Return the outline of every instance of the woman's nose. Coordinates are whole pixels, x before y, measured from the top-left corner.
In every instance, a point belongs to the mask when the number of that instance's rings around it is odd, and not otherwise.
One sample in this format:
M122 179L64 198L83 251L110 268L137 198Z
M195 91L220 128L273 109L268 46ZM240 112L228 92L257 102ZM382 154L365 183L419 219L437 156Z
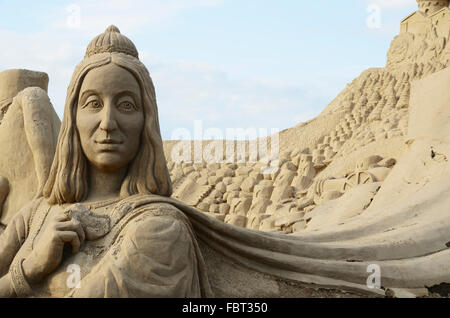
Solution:
M100 115L101 116L100 129L109 132L113 131L118 128L117 127L117 123L112 105L108 103L108 104L104 105Z

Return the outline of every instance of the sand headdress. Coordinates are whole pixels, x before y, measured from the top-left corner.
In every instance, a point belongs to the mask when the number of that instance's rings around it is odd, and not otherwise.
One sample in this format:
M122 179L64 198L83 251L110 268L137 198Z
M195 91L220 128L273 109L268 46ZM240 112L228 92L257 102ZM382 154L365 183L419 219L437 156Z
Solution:
M139 59L139 55L137 50L135 46L132 41L125 36L121 34L119 29L116 26L112 25L105 30L105 32L95 37L90 43L87 48L85 58L87 58L93 55L103 53L123 53L134 57Z

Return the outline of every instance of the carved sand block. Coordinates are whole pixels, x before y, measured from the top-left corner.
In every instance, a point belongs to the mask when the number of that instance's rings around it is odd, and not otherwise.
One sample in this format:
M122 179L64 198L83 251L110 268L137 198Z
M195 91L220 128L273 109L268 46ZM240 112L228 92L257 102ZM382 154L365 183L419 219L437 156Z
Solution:
M210 171L214 172L218 171L221 167L219 163L208 163L207 165L207 169Z
M207 203L210 208L211 205L216 204L219 202L217 200L209 196L208 196L202 200L202 202ZM209 210L209 209L208 207L208 212Z
M230 205L226 203L223 203L219 205L219 213L221 214L225 214L223 215L229 214L230 210Z
M208 184L208 177L206 176L202 176L195 181L201 186L207 186Z
M239 167L236 171L236 176L248 177L251 172L252 172L252 168L247 167L243 166Z
M252 203L252 199L250 198L235 198L231 201L231 205L230 214L233 214L246 216L250 208Z
M231 191L233 192L228 192L226 196L226 203L231 206L232 204L233 199L240 198L239 195L240 195L240 191ZM225 199L225 196L224 197Z
M241 189L245 192L251 193L252 191L253 193L254 188L257 183L256 179L255 179L252 177L248 177L242 182L241 187Z
M60 121L53 108L47 95L48 77L45 73L34 72L25 70L9 70L0 73L0 105L3 116L1 120L0 131L0 175L8 181L3 180L3 191L6 191L6 184L8 184L8 194L2 193L1 195L5 201L0 202L3 206L0 223L6 225L13 216L28 202L41 194L51 166L56 146L56 141L59 131Z
M200 210L206 212L208 212L210 208L210 205L209 204L205 202L202 202L198 204L197 207Z
M226 192L223 194L223 201L226 202L227 202L229 194L230 193Z
M289 158L287 154L284 154L284 156L279 155L281 156L278 159L278 166L281 167L289 161ZM275 159L273 159L272 158L271 163L275 161Z
M253 197L253 193L250 193L242 191L239 194L239 198L248 198L252 199Z
M319 149L315 149L312 151L312 155L311 159L313 163L314 162L314 158L316 158L321 155L323 155L323 150ZM307 157L304 158L309 161L309 158Z
M260 223L259 228L260 231L269 232L274 230L277 229L275 225L274 225L276 218L276 216L271 215L268 217L263 218Z
M292 163L296 166L299 167L299 164L301 159L301 155L299 154L296 155L296 156L291 159Z
M324 155L320 155L318 156L313 158L314 169L319 170L320 170L326 167L326 157Z
M313 205L314 203L314 198L310 196L307 196L301 199L297 202L297 209L302 210L309 206Z
M293 198L295 193L295 188L291 186L281 186L279 187L275 187L271 196L271 201L275 203L284 200L284 199Z
M228 177L234 177L235 175L235 171L227 167L224 168L222 168L217 171L216 172L216 176L225 178Z
M194 167L190 164L185 164L187 165L183 167L183 171L184 175L188 176L191 173L195 171Z
M282 166L281 164L281 169L283 170L287 170L294 171L294 172L298 170L298 166L296 165L291 161L286 161Z
M281 171L281 169L277 169L276 172L270 174L269 176L271 177L268 179L273 181L276 180L279 175L280 175Z
M232 178L233 184L241 186L240 185L244 182L245 178L244 176L237 176Z
M189 167L193 167L194 163L193 165L193 162L183 162L185 161L181 162L181 166L183 169Z
M263 174L261 172L259 167L255 167L255 169L250 173L249 177L251 177L255 179L257 184L258 183L260 183L258 182L264 179L264 178Z
M205 212L205 214L219 221L224 222L225 222L226 215L222 214L213 213L209 212Z
M304 214L307 214L314 210L317 207L314 203L310 205L306 207L305 207L303 211L306 213Z
M248 216L247 228L254 230L260 230L260 226L263 221L272 216L269 214L254 214Z
M274 220L276 220L281 217L296 212L294 211L296 208L296 204L293 200L289 199L290 200L284 200L277 203L274 203L269 206L267 210L267 214L270 214L274 216Z
M206 167L206 163L194 163L193 166L196 171L200 171L204 170L207 166Z
M214 191L213 189L209 195L210 198L211 196L211 198L219 200L222 199L223 195L224 194L220 191L216 189L214 189Z
M272 201L266 198L253 198L251 207L250 208L248 212L249 215L254 215L265 214L268 206L272 203Z
M219 182L215 187L215 189L219 191L222 195L226 193L227 187L224 182Z
M306 162L304 163L300 163L298 172L298 176L302 176L312 179L316 176L316 169L314 168L314 164L311 162Z
M199 179L200 179L201 175L199 172L195 171L194 171L188 175L187 178L195 182Z
M182 184L175 190L173 196L178 199L190 205L195 206L202 201L208 196L209 196L214 186L208 185L203 186L191 179L186 178ZM214 195L212 198L216 198Z
M232 177L226 177L221 181L227 186L228 186L232 184L233 182Z
M286 169L282 169L282 170L276 179L274 183L274 188L290 186L293 180L297 175L297 173L291 170Z
M295 149L291 151L289 157L291 160L292 162L293 160L293 159L297 157L300 153L300 150L299 149Z
M223 177L219 176L212 176L208 177L208 184L211 185L215 185L223 180Z
M247 217L243 215L229 214L225 217L225 223L244 228L246 227L248 219Z
M333 149L332 147L328 146L328 147L324 149L324 155L326 160L332 159L336 154L336 153Z
M274 223L275 226L280 228L284 230L288 228L294 224L303 220L305 216L305 212L302 212L298 213L291 213L287 215L281 217L277 219Z
M254 192L254 198L261 198L270 199L273 191L274 189L273 183L272 182L268 180L263 180L265 181L262 181L255 187Z
M267 181L271 181L272 179L272 175L270 174L263 174L263 180Z
M240 185L235 183L230 183L232 184L227 185L227 187L226 191L229 192L241 191L242 190Z
M220 208L219 204L216 203L211 205L210 206L209 212L211 213L218 214L220 209Z
M172 172L172 179L175 181L177 181L181 179L185 176L181 167L175 167Z

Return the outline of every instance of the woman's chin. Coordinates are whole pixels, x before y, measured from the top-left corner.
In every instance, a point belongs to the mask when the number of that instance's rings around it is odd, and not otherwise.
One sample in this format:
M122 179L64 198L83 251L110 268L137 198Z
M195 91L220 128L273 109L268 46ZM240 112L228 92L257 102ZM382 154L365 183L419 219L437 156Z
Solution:
M91 163L97 170L110 173L115 172L120 170L128 165L128 161L124 159L123 154L116 152L102 152L96 156L95 161L91 161Z

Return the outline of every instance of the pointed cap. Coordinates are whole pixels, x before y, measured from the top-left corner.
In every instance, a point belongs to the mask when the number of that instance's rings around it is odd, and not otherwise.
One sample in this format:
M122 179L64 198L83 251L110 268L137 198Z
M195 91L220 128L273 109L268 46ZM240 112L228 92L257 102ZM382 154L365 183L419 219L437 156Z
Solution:
M121 34L119 29L116 26L112 25L107 28L105 32L95 37L90 43L87 48L85 58L89 57L96 54L105 53L122 53L126 54L139 58L138 52L135 46L132 41L125 36Z

